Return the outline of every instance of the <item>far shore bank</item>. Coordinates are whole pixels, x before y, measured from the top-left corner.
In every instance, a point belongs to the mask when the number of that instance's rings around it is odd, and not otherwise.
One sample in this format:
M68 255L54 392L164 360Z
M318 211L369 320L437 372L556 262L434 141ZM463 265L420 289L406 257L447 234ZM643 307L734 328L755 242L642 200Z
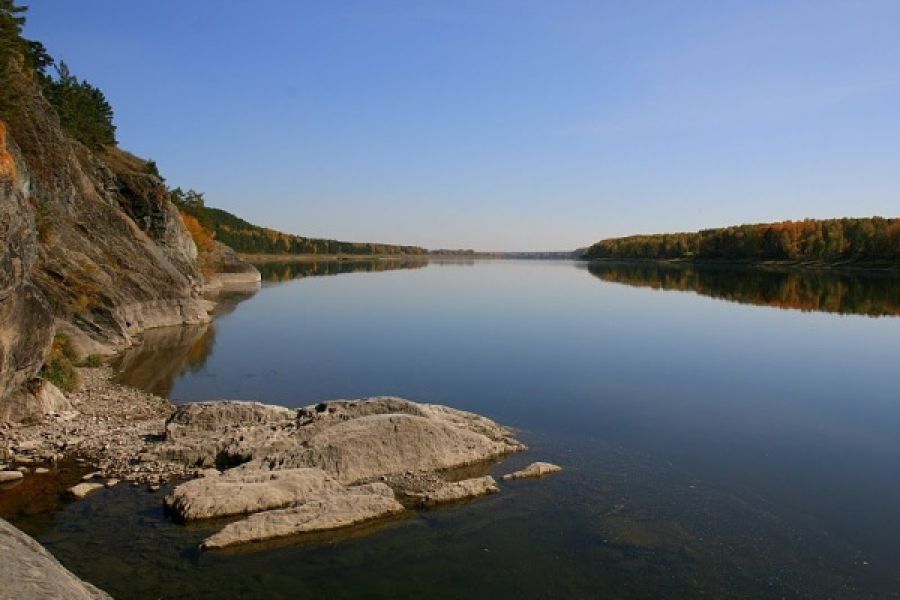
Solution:
M420 260L424 261L437 256L424 254L420 255L389 254L373 255L338 254L246 254L242 253L238 256L243 260L251 264L285 263L290 262L314 262L356 260Z

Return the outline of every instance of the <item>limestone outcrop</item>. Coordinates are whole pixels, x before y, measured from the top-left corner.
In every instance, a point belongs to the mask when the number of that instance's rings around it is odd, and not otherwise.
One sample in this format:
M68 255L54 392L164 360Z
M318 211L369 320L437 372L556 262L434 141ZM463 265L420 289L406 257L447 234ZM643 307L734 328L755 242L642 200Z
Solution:
M40 545L30 537L0 518L0 579L3 583L0 597L40 600L62 599L73 600L109 600L110 596L91 585L81 580L65 568Z

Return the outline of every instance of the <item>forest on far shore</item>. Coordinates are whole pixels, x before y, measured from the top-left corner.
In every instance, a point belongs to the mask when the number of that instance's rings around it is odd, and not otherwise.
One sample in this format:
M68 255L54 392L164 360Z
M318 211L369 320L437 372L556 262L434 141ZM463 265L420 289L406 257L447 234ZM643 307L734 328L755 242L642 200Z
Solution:
M763 224L753 224L702 230L698 232L630 236L599 241L584 251L583 257L590 259L610 258L621 259L660 259L732 260L747 261L792 260L832 262L847 261L900 262L900 218L873 217L794 221Z

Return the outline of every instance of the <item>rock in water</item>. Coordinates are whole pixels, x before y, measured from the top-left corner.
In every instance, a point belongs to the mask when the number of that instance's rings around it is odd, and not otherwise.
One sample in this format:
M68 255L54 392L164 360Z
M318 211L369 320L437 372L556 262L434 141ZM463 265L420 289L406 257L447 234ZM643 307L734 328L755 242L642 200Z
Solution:
M18 480L23 478L24 474L19 471L0 471L0 483L4 483Z
M561 471L563 469L559 466L551 463L543 462L534 462L524 469L502 476L502 480L511 480L527 478L535 478Z
M102 483L82 483L72 487L68 491L71 496L79 500L83 499L93 492L104 488L106 486Z
M109 600L110 596L78 578L66 569L39 544L34 540L5 521L0 518L0 580L2 587L0 597L42 600L60 599L73 600Z
M237 522L229 524L218 533L205 540L201 547L205 549L215 549L245 543L261 541L294 535L331 530L351 526L402 512L404 508L395 498L392 490L382 482L347 488L339 493L332 492L313 497L296 507L259 513Z
M259 513L226 527L203 544L210 548L348 526L403 510L391 487L380 481L425 481L429 484L411 491L398 484L393 485L420 505L434 505L499 491L493 478L487 477L447 483L442 473L526 449L508 430L485 417L436 405L419 404L392 397L378 397L355 401L334 401L296 410L245 402L198 403L179 407L166 424L166 441L155 450L160 457L198 467L239 465L216 476L199 478L180 485L166 499L166 507L180 519L186 520Z
M342 490L343 486L319 469L303 468L274 471L237 468L218 476L199 478L180 485L165 500L166 508L183 520L191 520L245 514L286 507L326 491Z
M468 499L499 492L500 490L494 478L490 476L481 477L454 482L445 483L433 490L417 494L411 494L408 496L421 506L433 506Z

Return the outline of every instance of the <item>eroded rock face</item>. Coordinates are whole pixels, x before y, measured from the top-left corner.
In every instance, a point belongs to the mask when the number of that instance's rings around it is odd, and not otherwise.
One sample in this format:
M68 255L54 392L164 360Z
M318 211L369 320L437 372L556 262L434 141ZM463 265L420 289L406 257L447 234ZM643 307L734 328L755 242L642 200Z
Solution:
M136 335L148 328L206 321L208 305L200 296L203 280L198 267L197 250L159 178L149 173L145 162L115 147L91 150L66 136L56 115L32 79L21 73L13 73L10 80L17 89L18 105L6 122L0 121L0 355L0 422L38 419L43 408L28 387L39 372L56 328L65 329L82 353L108 353L132 344Z
M16 598L42 600L59 599L64 598L68 600L109 600L110 596L78 578L64 567L34 540L5 521L0 518L0 581L2 585L1 597L8 598Z
M157 454L167 460L185 460L193 467L241 464L218 476L206 477L179 485L166 500L166 506L178 517L186 520L252 513L259 513L226 527L203 545L209 548L342 527L402 511L394 489L418 506L430 506L500 491L491 476L454 481L444 480L444 473L525 449L508 430L485 417L436 405L418 404L394 397L379 397L355 401L336 401L294 410L248 402L202 403L178 407L166 425L166 441L157 448Z
M20 181L15 174L12 148L7 147L8 142L4 123L0 122L0 151L12 167L0 174L0 262L0 421L20 421L29 418L33 412L28 384L36 377L51 342L53 317L42 295L31 279L31 272L37 260L37 239L33 208L29 206Z

